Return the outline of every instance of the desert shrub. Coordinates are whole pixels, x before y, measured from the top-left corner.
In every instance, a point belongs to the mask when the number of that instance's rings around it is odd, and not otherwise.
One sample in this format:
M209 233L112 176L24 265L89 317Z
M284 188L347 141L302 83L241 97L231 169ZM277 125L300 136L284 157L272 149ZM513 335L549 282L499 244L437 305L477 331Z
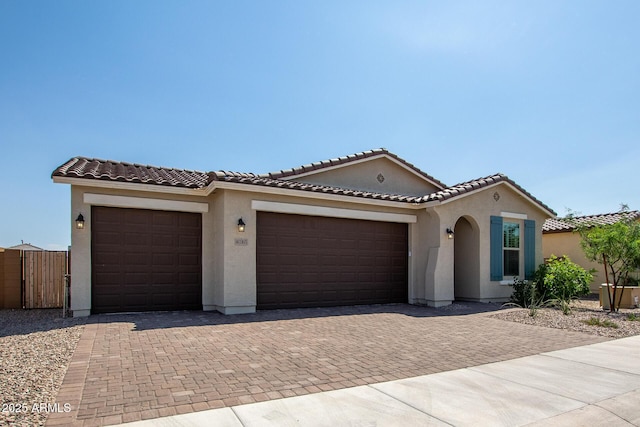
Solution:
M539 309L547 306L548 302L543 299L539 294L533 281L531 281L516 279L513 284L513 291L510 302L503 305L503 307L514 307L525 308L529 310L529 316L536 317Z
M582 296L588 295L590 291L589 285L593 279L593 274L573 262L567 257L559 257L552 256L547 263L539 266L534 275L534 281L536 285L536 290L546 299L552 300L567 301Z
M627 320L630 321L640 321L640 315L635 313L629 313L627 316Z
M606 319L602 320L596 317L591 317L591 318L587 320L583 320L582 322L588 325L593 326L605 327L617 329L620 326L614 322L608 319Z
M511 302L519 306L524 308L528 307L531 302L535 297L535 285L533 281L531 281L516 279L513 284L513 292L511 296Z

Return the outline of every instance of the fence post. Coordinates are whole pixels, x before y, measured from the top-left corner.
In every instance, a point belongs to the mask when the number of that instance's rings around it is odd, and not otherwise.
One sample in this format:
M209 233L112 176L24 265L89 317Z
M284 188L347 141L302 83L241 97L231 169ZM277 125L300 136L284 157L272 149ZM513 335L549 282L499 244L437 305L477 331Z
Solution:
M67 317L68 313L68 302L69 292L70 278L70 274L66 273L68 274L64 274L65 283L64 285L63 306L63 317Z

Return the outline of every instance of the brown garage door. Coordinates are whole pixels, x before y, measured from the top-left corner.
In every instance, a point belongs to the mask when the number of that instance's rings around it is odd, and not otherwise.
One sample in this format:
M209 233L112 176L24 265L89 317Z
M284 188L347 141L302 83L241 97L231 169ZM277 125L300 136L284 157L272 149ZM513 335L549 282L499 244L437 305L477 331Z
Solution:
M168 310L179 310L202 309L201 238L201 215L192 213L101 207L93 206L92 211L92 245L92 313Z
M265 309L407 302L408 296L407 270L408 224L258 212L257 221L257 309Z

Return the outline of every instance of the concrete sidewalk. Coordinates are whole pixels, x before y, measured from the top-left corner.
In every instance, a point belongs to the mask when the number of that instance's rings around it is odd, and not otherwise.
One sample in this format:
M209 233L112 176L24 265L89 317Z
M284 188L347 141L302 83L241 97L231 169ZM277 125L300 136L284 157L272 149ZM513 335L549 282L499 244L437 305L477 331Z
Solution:
M406 379L301 396L122 424L130 427L227 426L231 427L252 426L475 426L640 426L640 336L627 338L462 369Z

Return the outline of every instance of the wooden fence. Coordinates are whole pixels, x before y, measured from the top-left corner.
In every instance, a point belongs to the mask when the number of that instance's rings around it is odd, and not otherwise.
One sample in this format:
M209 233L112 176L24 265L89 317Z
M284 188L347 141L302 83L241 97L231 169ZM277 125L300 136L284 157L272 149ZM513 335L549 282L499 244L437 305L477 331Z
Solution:
M65 274L67 274L68 260L68 255L66 251L23 251L23 308L61 308L63 304L65 280Z
M28 251L6 250L0 253L0 308L10 309L57 308L63 307L65 276L68 272L68 253L64 251Z
M21 254L19 250L5 250L0 252L0 309L22 309L21 286L21 272L22 268L21 259Z

